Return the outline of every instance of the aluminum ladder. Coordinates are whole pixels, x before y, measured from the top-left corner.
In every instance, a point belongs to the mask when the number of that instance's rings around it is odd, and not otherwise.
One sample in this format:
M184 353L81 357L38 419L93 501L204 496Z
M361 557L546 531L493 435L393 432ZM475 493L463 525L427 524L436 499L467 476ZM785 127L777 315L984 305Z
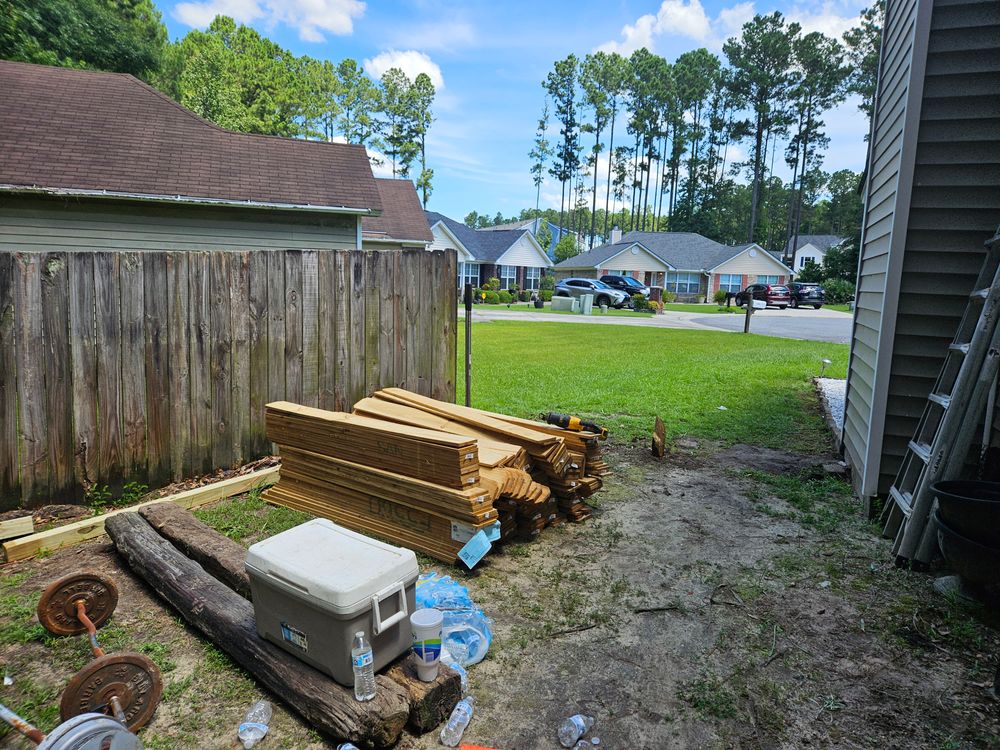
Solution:
M1000 231L986 243L987 255L953 342L949 346L939 376L929 395L922 415L890 492L890 500L883 514L883 537L895 539L893 550L897 565L923 567L930 562L937 548L937 530L931 514L935 501L930 485L939 480L959 477L966 460L974 435L989 402L1000 367Z

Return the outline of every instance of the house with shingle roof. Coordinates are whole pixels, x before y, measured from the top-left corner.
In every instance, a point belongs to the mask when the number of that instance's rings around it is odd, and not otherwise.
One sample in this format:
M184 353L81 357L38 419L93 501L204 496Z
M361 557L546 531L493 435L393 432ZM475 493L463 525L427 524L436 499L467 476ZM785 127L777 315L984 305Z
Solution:
M430 230L426 216L413 182L409 179L375 178L382 206L382 214L378 216L367 216L362 218L362 248L376 250L413 248L426 249L433 242L434 238Z
M789 239L785 252L785 258L793 269L800 271L810 262L821 265L828 250L844 242L846 238L835 235L798 235L798 237Z
M431 249L455 249L458 255L458 282L461 288L468 282L477 287L494 277L500 280L501 289L509 289L516 285L519 289L534 290L539 288L541 279L553 265L552 261L537 241L532 232L525 228L499 230L494 228L474 230L462 223L435 212L427 211L426 216L434 238Z
M560 239L568 234L578 241L576 232L561 227L540 217L529 219L483 228L483 231L499 231L515 229L526 229L532 232L536 237L543 223L547 225L551 238L549 245L545 250L551 259L555 260L555 249Z
M361 247L363 219L382 215L382 198L364 147L233 132L206 121L131 75L0 61L0 250L154 249L159 250L247 249L349 249Z
M568 259L554 266L557 279L575 276L629 275L650 286L659 286L675 294L680 301L703 301L711 298L718 289L736 292L753 283L785 284L790 278L792 270L755 243L733 246L723 245L696 233L645 232L633 231L624 235L616 242L598 247Z

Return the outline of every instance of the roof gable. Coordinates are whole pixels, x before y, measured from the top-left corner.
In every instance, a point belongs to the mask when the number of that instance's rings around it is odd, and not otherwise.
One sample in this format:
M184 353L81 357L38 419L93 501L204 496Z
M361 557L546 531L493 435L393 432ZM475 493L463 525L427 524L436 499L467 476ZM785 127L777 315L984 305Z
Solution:
M3 93L0 122L0 188L124 198L131 198L346 211L359 213L380 212L381 202L365 149L359 146L233 132L209 123L146 84L129 75L0 61L0 89Z
M759 245L755 243L750 243L746 244L733 246L722 246L726 249L718 255L717 261L714 265L706 269L710 273L715 271L716 269L742 255L749 255L753 250L755 253L754 257L760 257L766 260L787 274L793 274L792 269L785 265L769 252L765 250Z
M430 211L426 211L427 219L430 224L443 223L477 262L486 263L494 263L513 245L524 235L531 233L524 229L508 230L474 230L442 214Z
M541 267L551 267L553 264L551 259L538 242L534 235L529 231L523 234L521 238L499 257L498 257L496 263L503 264L507 263L507 256L519 249L518 245L522 243L527 242L533 252L537 257L540 262Z
M795 241L795 248L796 252L807 245L811 245L819 251L824 253L832 247L841 243L848 239L835 235L799 235L796 243L794 238L790 238L786 246L786 254L790 256L793 243Z

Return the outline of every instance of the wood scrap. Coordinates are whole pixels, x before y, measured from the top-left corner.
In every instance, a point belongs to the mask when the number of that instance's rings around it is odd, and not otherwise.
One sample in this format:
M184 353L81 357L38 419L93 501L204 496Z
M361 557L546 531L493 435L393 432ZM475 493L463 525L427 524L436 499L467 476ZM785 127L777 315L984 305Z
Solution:
M665 427L660 417L655 417L654 429L652 437L652 455L658 458L664 457L666 453L666 444Z
M32 515L21 516L21 517L0 521L0 540L5 540L28 535L34 533L34 523Z
M145 581L192 626L312 725L324 733L362 745L373 744L378 747L391 747L399 738L410 714L410 700L406 691L395 682L382 675L376 676L378 687L375 699L367 702L355 701L352 689L340 686L331 679L283 650L259 637L256 631L253 607L248 601L209 574L197 563L188 558L162 537L137 513L126 512L107 519L106 528L118 551L137 575Z

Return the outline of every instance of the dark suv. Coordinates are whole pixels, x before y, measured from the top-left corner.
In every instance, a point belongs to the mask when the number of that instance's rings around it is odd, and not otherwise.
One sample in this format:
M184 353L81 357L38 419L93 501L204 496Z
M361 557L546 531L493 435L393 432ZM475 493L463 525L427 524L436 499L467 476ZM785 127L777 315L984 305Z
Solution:
M780 309L784 309L790 304L790 296L788 287L781 285L759 283L750 285L741 292L736 294L735 301L738 306L746 304L748 299L762 300L768 305L776 306Z
M637 294L641 294L648 299L650 295L650 288L631 276L611 275L605 275L599 278L604 283L610 287L626 293L631 297Z
M810 305L819 310L825 302L824 290L818 283L798 282L793 282L788 285L790 296L790 305L793 309L802 306Z

